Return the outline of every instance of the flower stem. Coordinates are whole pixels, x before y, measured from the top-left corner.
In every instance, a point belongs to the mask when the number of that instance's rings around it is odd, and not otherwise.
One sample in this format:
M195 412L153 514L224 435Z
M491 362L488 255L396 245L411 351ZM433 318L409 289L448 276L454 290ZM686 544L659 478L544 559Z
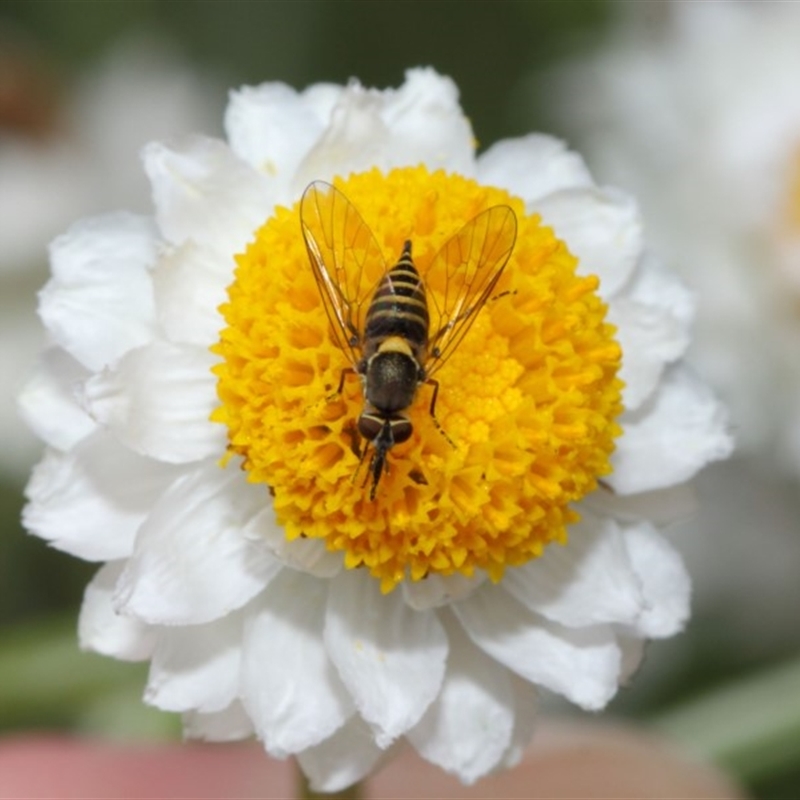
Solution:
M359 783L334 793L329 793L317 792L311 788L307 778L302 771L298 769L298 773L300 788L299 796L300 800L360 800L364 797L363 788L363 784Z
M795 768L800 761L800 658L714 690L656 717L650 722L656 730L676 740L698 757L714 761L741 781L751 783L774 777Z

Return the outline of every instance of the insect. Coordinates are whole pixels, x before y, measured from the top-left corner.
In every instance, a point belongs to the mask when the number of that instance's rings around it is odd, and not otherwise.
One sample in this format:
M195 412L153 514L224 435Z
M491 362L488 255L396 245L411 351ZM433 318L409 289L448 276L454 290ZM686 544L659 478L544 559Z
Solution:
M362 383L365 404L355 427L368 444L360 459L371 449L368 475L373 478L369 497L373 501L383 472L388 470L387 455L394 446L408 440L414 428L406 412L423 383L433 388L429 412L437 428L445 435L434 414L440 384L433 378L460 344L484 304L491 297L515 244L517 224L513 209L504 205L493 206L471 219L444 244L421 275L413 261L412 241L406 240L396 263L389 268L373 233L344 193L327 183L318 180L307 187L300 203L300 221L310 263L337 344L351 364L342 371L338 390L341 394L347 375L358 374ZM437 290L427 292L426 285Z

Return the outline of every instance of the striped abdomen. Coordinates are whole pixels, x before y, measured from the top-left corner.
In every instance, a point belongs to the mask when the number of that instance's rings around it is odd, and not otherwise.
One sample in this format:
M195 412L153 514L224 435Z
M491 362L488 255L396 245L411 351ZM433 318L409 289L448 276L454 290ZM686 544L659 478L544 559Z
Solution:
M410 241L406 241L398 263L389 270L376 289L367 312L364 337L366 359L379 348L380 343L388 337L399 337L407 341L418 361L423 361L428 339L429 319L425 289L419 274L412 261Z

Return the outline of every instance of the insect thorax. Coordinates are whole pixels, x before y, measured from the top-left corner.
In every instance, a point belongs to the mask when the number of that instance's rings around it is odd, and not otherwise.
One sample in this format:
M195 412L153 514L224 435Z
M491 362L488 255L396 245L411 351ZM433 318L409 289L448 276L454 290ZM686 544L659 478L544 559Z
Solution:
M397 350L380 350L367 361L364 376L365 393L367 402L382 413L390 413L403 410L411 405L418 385L424 379L421 367L410 353Z

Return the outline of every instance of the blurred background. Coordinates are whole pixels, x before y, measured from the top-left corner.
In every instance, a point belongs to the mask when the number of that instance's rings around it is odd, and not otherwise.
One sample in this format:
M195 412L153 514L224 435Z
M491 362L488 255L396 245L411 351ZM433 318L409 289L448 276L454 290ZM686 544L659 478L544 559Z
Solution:
M694 615L685 635L652 646L640 674L608 710L694 741L704 738L687 709L706 697L723 720L728 686L750 686L749 703L797 708L800 642L800 89L800 2L614 2L603 0L453 1L157 2L102 3L79 0L0 0L0 375L0 695L0 734L35 729L83 731L121 738L178 737L177 720L140 704L145 668L78 653L74 628L83 591L96 567L59 553L24 533L19 523L25 481L41 449L16 417L13 396L43 340L35 314L37 291L47 279L47 243L80 216L123 208L148 213L150 193L137 156L143 143L196 131L220 136L228 87L278 80L299 88L320 81L341 83L356 75L365 86L398 86L409 66L430 65L455 79L480 146L535 130L557 134L583 153L599 182L620 186L639 197L653 249L698 292L697 341L690 358L729 404L740 451L729 463L709 467L696 482L696 507L691 517L672 526L668 534L686 559L695 586ZM800 711L775 742L765 733L764 754L732 765L755 797L800 797L800 759L786 758L800 735ZM757 716L757 707L736 710Z

